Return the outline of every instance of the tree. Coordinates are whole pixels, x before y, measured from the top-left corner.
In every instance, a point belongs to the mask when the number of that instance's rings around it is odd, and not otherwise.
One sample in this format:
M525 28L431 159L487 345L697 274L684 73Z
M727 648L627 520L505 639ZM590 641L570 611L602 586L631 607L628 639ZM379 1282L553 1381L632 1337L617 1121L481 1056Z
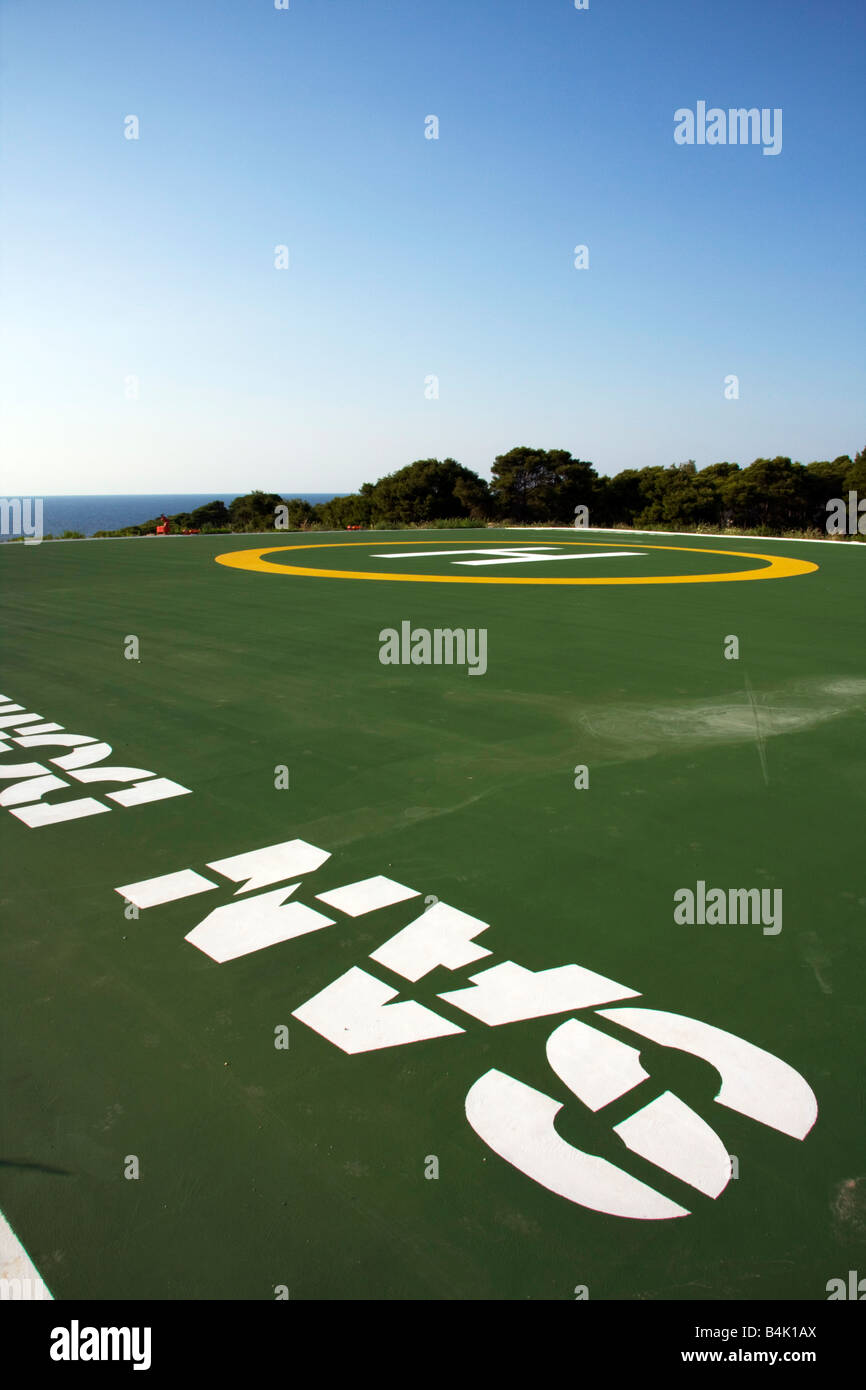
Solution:
M200 529L206 526L220 527L229 526L230 513L222 500L214 500L196 508L190 513L190 527Z
M674 529L692 529L701 524L720 524L720 501L717 487L714 482L696 469L694 462L688 464L675 465L664 471L654 505L645 514L644 525L660 525Z
M634 524L634 518L642 506L641 472L635 469L627 469L604 481L601 522L606 525L623 526Z
M866 451L803 465L787 457L759 458L745 468L726 460L698 470L693 459L669 465L624 470L614 477L599 477L591 463L574 458L568 450L543 450L521 445L494 459L491 485L452 458L418 460L360 487L359 491L315 506L295 497L286 504L278 495L256 491L235 498L228 509L219 499L171 518L172 529L209 529L227 525L237 531L270 531L275 525L277 508L287 504L290 530L319 525L332 529L425 525L448 520L532 522L572 526L578 506L587 506L593 526L688 530L703 525L779 531L825 527L828 501L854 491L866 499ZM155 530L154 520L112 535Z
M778 456L772 459L758 459L737 475L728 492L728 499L733 515L734 524L743 527L779 530L798 528L808 524L808 505L809 491L806 471L802 464L793 464L790 458Z
M454 497L460 509L454 516L466 516L473 520L483 521L489 517L491 505L490 491L487 482L467 469L456 480L454 487Z
M807 465L805 471L808 496L805 500L807 520L807 524L821 529L825 527L828 515L828 503L835 499L844 497L846 490L846 476L853 465L851 459L847 455L832 461L816 461Z
M277 507L284 505L282 497L256 490L248 494L236 497L229 506L229 518L232 529L246 532L263 531L274 529Z
M471 517L474 510L482 515L487 507L487 486L479 476L453 459L449 458L442 461L435 459L419 460L381 479L373 486L370 496L374 524L384 522L409 525L433 521Z
M313 506L306 500L301 498L292 498L287 501L287 529L295 530L306 529L316 520L316 513Z
M853 490L859 492L861 500L866 497L866 447L856 455L852 464L846 472L844 480L843 491Z
M328 529L342 530L351 527L369 528L371 524L371 505L367 495L350 494L333 498L327 502L318 505L313 509L318 520Z
M592 512L598 478L592 463L573 458L568 450L543 450L520 446L496 458L493 464L490 493L495 512L499 518L523 522L535 521L556 524L569 524L574 521L575 508L579 505L587 506Z

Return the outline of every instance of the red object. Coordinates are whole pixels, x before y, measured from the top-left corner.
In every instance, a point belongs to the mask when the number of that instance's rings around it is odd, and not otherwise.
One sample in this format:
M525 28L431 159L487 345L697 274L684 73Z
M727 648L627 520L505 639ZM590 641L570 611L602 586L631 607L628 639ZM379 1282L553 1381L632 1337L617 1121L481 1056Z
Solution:
M168 533L168 527L166 523L161 525L157 525L156 530L156 535L164 535Z

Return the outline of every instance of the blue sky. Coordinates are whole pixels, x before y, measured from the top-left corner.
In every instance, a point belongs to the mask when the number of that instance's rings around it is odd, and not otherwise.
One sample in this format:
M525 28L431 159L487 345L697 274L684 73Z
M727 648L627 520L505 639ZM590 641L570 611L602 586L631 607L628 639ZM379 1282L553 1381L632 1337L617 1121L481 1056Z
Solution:
M144 6L109 0L0 0L0 173L3 322L0 350L5 493L346 491L423 456L453 457L486 475L495 455L518 444L567 448L605 473L692 458L700 465L782 452L803 461L857 451L866 444L864 348L864 61L866 9L860 0L726 0L726 4L593 0L585 12L562 0L291 0L288 12L265 0L151 0ZM707 105L783 109L783 152L766 157L759 146L676 146L675 109ZM589 269L573 268L575 245L589 246ZM289 246L289 269L274 269L275 246ZM124 139L126 116L139 117L140 139ZM727 375L739 376L739 400L724 399ZM426 116L439 117L439 140L424 139ZM425 379L439 377L439 399L425 398Z

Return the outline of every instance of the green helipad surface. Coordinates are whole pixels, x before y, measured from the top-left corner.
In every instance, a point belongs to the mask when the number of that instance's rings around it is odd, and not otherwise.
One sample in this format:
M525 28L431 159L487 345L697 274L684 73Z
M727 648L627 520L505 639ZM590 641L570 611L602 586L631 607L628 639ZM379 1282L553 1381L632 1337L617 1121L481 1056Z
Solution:
M56 1298L291 1299L572 1299L582 1286L592 1299L824 1299L827 1280L863 1266L866 1201L862 1091L866 904L863 864L866 550L852 545L606 533L486 531L96 541L0 547L3 657L0 770L2 861L0 1206ZM753 890L763 916L733 923L676 921L675 893ZM678 1049L638 1034L655 1010L712 1025L717 1067L706 1058L709 1034L687 1023ZM380 907L362 889L325 901L334 889L381 876L403 887L403 899ZM298 840L329 855L318 868L299 846L237 866L225 859ZM39 810L89 798L100 812L40 825ZM133 802L157 778L189 791L157 800ZM258 570L225 562L263 551ZM193 943L184 938L233 902ZM719 1180L719 1153L735 1176Z

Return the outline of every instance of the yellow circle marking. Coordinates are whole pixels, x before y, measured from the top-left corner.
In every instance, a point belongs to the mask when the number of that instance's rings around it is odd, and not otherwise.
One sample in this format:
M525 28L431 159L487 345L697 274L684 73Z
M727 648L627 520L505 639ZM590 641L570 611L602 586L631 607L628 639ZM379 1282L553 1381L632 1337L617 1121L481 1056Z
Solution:
M765 567L709 574L599 577L540 577L423 575L388 572L336 570L271 564L262 557L280 552L355 546L402 545L443 545L443 540L413 541L392 541L385 537L378 541L300 544L225 552L215 557L216 562L234 568L271 574L325 578L405 582L519 585L610 585L677 584L742 581L788 577L818 571L816 564L787 557L746 552L714 550L704 548L617 543L627 549L664 550L742 558L765 562ZM483 545L503 546L502 540L447 542L474 548ZM557 545L596 546L600 541L568 541L550 542ZM528 543L516 541L514 545Z

